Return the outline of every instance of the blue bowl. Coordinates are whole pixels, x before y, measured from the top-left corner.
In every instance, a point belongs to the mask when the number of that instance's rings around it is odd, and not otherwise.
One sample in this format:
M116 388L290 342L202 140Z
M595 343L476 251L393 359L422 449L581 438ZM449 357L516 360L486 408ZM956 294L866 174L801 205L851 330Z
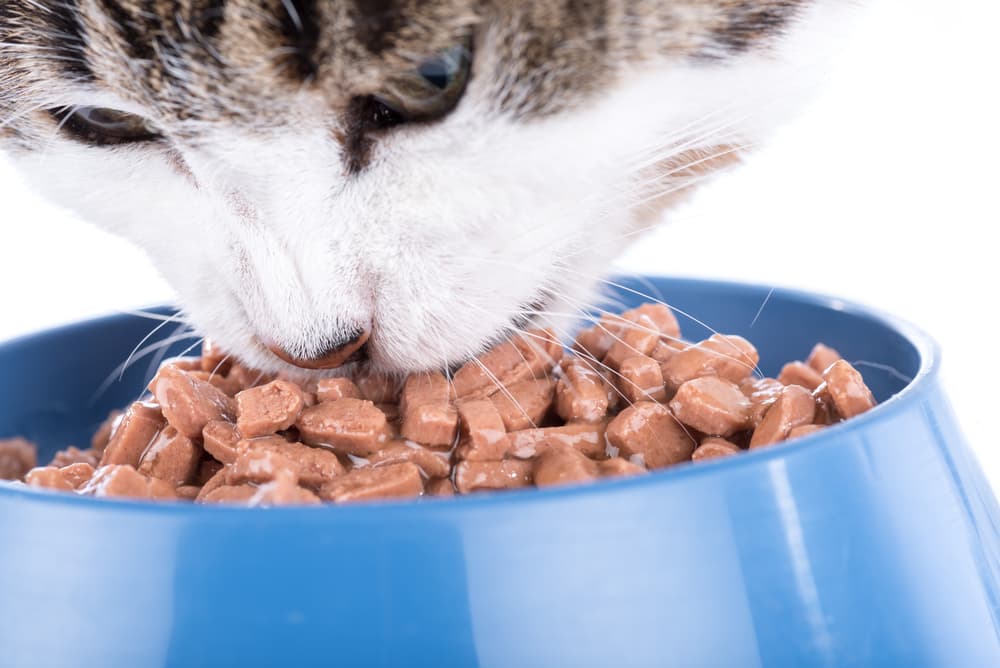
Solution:
M881 405L859 418L796 442L717 462L681 466L644 477L571 488L366 506L254 509L107 501L4 487L0 495L0 665L13 666L379 665L488 666L1000 666L1000 516L995 498L959 430L938 379L938 351L926 335L873 310L818 296L776 289L755 319L770 290L748 285L650 278L622 284L617 296L627 306L646 300L638 293L653 293L725 332L740 333L758 344L768 375L822 339L860 364ZM135 398L145 379L141 364L94 402L94 391L150 327L148 321L119 315L51 331L0 346L0 435L28 434L50 452L68 442L83 442L109 409ZM687 326L688 337L700 338L699 326Z

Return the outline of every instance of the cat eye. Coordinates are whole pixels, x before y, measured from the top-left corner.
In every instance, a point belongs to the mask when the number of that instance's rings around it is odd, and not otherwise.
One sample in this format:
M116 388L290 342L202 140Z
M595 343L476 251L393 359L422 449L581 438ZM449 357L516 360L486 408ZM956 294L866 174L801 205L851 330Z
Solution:
M111 146L160 140L162 136L148 120L140 116L112 109L95 107L64 107L48 111L58 122L62 132L79 141L98 146Z
M458 105L469 81L471 69L471 54L468 46L458 45L422 61L415 69L390 79L386 89L373 96L374 101L384 107L386 112L383 126L407 122L430 121L438 119L448 114Z

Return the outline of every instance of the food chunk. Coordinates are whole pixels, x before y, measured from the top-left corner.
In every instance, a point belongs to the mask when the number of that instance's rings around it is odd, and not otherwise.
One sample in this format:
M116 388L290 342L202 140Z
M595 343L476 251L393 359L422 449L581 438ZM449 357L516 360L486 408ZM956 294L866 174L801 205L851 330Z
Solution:
M652 469L657 469L689 460L696 446L694 439L683 428L677 419L670 413L669 409L661 404L652 402L639 402L625 409L608 424L607 431L607 440L622 456L636 464Z
M163 366L149 386L168 422L180 433L188 438L198 438L207 423L213 420L222 420L233 421L235 417L235 407L232 399L221 390L210 383L199 379L171 365Z
M135 402L126 410L103 452L100 462L101 466L116 465L125 465L137 467L142 455L160 432L167 425L159 405L146 402Z
M702 461L722 458L738 454L742 451L738 446L724 439L718 438L709 438L702 441L692 455L692 461Z
M0 439L0 480L20 480L37 464L37 449L34 444L22 438Z
M172 486L168 483L161 480L144 475L131 466L127 465L110 465L98 468L88 482L79 489L80 494L102 497L120 497L140 499L175 499L176 495Z
M556 411L566 422L596 422L602 420L608 412L610 402L605 380L588 362L575 359L563 364L563 376L559 379L556 389Z
M750 442L750 448L755 448L780 442L786 439L793 428L813 423L816 410L816 403L809 391L798 385L789 385L783 389L774 403L766 412L763 419L754 432Z
M681 385L669 406L675 416L684 424L703 433L715 436L729 436L738 431L747 429L751 424L751 402L735 384L714 376L705 376L688 381Z
M542 423L553 405L556 381L547 378L531 379L515 383L506 388L506 392L497 392L489 397L498 411L507 431L513 431L536 427Z
M245 390L235 395L237 418L236 423L241 435L247 438L269 435L289 428L294 424L305 405L305 396L301 387L285 380L276 380L266 384Z
M662 370L668 391L675 391L684 383L697 377L714 375L737 384L753 373L759 360L759 355L755 347L742 337L716 334L704 341L687 347L673 356L663 364Z
M365 456L373 453L386 442L387 416L370 401L350 398L344 398L334 401L322 402L302 411L296 424L303 441L311 445L328 446L338 452L360 456Z
M822 376L826 384L827 391L831 398L838 414L844 419L852 418L874 407L876 402L871 392L865 383L861 375L850 363L842 359L834 362L824 371Z
M175 487L185 484L193 480L201 459L202 449L189 438L181 434L173 426L168 426L157 436L142 455L137 470L144 475L166 481Z
M509 459L498 461L462 461L456 466L455 485L458 491L463 494L475 491L512 489L525 487L531 484L534 465L531 461L525 460Z
M776 378L760 378L758 349L738 334L717 334L696 343L684 341L673 309L659 302L604 316L580 333L567 353L552 329L524 330L457 368L413 372L407 376L386 374L378 356L343 367L350 377L321 378L289 371L275 374L255 370L206 340L200 358L175 358L164 363L149 386L152 396L108 417L94 435L89 448L65 447L45 466L37 466L34 446L20 439L0 440L0 479L25 480L26 486L82 495L260 506L308 505L422 497L445 497L479 492L590 483L617 477L650 474L673 465L721 458L811 434L870 409L876 403L860 372L829 347L819 342L804 361L788 361Z
M319 493L321 498L339 503L344 503L370 500L407 498L419 496L423 491L423 484L419 468L411 461L383 466L360 468L324 484Z
M472 400L462 402L459 406L459 413L461 421L461 435L456 455L459 460L481 461L502 459L510 448L505 425L501 416L495 405L490 400Z

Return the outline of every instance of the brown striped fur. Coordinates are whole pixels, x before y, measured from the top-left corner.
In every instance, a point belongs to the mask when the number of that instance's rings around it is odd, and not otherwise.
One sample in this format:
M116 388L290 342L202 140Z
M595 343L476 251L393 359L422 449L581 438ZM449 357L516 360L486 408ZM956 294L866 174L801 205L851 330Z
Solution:
M68 83L112 91L156 112L155 122L169 132L189 134L185 121L229 121L261 125L294 122L284 101L305 89L341 117L355 97L378 92L388 74L413 67L416 59L448 47L470 35L475 39L475 75L496 113L527 121L584 102L610 85L631 66L652 58L721 60L750 50L764 50L805 0L563 0L559 1L395 0L356 0L349 2L299 0L62 0L41 11L29 0L4 0L0 11L0 119L23 137L44 132L49 119L31 108L45 105L47 89Z

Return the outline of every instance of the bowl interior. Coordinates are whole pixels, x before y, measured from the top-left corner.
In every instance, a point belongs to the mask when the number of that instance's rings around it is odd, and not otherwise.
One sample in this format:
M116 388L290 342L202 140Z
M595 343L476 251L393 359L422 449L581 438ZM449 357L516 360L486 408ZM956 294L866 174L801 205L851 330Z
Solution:
M836 348L860 370L880 403L897 393L933 362L933 347L924 336L903 323L866 308L822 296L752 285L656 277L619 280L609 296L608 310L621 310L656 298L676 308L685 339L702 340L715 331L745 336L761 353L760 370L766 375L775 376L785 362L804 358L818 340ZM160 322L131 315L117 315L50 330L0 345L0 437L23 435L40 444L40 461L45 461L57 450L71 444L86 447L94 430L109 412L140 397L160 358L179 355L198 340L194 337L168 342L182 330L170 321L148 337L128 368L120 370L130 353ZM150 310L166 317L174 312L165 307Z

